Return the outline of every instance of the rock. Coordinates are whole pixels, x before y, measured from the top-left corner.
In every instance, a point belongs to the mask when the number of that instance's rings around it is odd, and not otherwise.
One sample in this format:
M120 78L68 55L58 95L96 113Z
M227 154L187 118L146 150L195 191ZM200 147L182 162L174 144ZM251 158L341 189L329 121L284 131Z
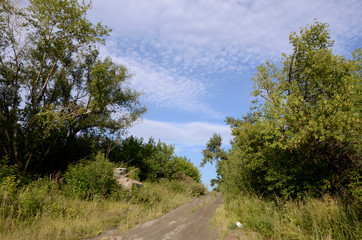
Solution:
M120 177L125 176L126 176L127 172L126 168L116 168L114 169L113 170L113 177L117 179Z
M236 224L238 228L242 228L243 226L240 222L236 222Z
M126 168L115 168L113 171L113 177L118 181L119 185L129 189L135 186L138 187L143 187L143 183L139 181L126 177L127 176L127 172Z
M136 180L125 177L121 177L117 179L118 183L122 186L123 186L127 188L132 188L134 186L138 187L142 187L143 186L142 182L140 182Z

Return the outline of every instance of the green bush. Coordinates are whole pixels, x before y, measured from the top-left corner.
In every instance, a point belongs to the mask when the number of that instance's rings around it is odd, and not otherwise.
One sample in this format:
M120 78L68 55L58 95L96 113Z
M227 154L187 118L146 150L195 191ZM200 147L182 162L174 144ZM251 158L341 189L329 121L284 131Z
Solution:
M177 179L182 180L185 176L192 178L194 181L199 182L201 177L198 169L190 160L185 157L181 157L175 156L167 163L166 171L167 171L166 177L169 179Z
M119 145L116 145L115 149L109 154L110 161L123 164L128 169L139 169L135 177L130 177L142 181L157 181L160 179L181 179L185 175L194 179L195 181L200 182L200 173L197 167L185 157L180 157L175 154L175 149L173 145L168 145L160 141L157 142L151 137L147 143L142 138L138 139L132 136L122 141Z
M204 195L207 191L206 187L201 183L195 182L193 182L190 187L190 192L193 197L198 197Z
M83 160L77 164L69 166L69 167L65 174L65 184L64 189L66 194L70 196L74 196L81 199L85 199L89 200L109 197L112 193L118 186L117 182L113 177L113 171L114 165L105 158L104 154L99 153L91 160Z
M0 159L0 184L3 189L8 192L11 193L16 191L20 183L18 169L13 165L9 165L8 162L8 158L9 157L5 156L1 158Z
M169 186L170 190L176 193L183 193L188 191L189 187L190 186L183 181L177 180L172 180L169 182Z
M180 193L186 193L191 196L194 197L198 197L205 194L207 191L206 187L201 183L196 181L192 178L188 176L183 176L181 179L166 181L169 189L174 192L179 194Z
M3 185L0 189L0 202L2 203L2 207L0 209L0 218L12 218L14 222L11 224L15 224L17 222L25 222L29 223L34 220L38 216L40 216L53 201L58 191L58 184L52 182L47 179L39 179L36 181L32 182L21 188L16 191L8 191Z

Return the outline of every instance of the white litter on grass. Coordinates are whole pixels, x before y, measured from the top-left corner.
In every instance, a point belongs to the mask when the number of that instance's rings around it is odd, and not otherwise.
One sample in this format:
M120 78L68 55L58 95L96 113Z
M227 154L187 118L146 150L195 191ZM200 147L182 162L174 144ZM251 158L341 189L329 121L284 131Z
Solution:
M243 226L240 222L236 222L237 227L242 228Z

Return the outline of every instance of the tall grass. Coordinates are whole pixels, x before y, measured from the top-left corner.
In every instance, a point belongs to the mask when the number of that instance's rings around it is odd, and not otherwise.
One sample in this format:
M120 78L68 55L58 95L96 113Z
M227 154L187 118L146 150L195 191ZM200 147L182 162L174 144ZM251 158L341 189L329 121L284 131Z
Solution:
M121 190L113 192L111 196L106 199L102 198L90 200L84 200L79 198L75 198L64 193L59 184L46 180L40 180L24 187L20 190L13 192L4 186L0 188L0 239L81 239L91 237L99 234L103 231L118 226L119 232L123 232L133 227L137 224L152 219L156 218L168 211L190 201L205 190L203 186L190 180L181 182L164 180L157 183L145 183L145 187L139 189L129 190Z
M361 214L360 207L357 203L348 205L342 204L339 200L328 195L326 195L319 199L311 198L301 201L271 201L263 200L255 196L240 196L228 200L217 209L214 221L219 228L221 239L231 233L231 229L237 229L235 222L241 222L244 228L238 229L237 234L239 239L336 239L362 239Z

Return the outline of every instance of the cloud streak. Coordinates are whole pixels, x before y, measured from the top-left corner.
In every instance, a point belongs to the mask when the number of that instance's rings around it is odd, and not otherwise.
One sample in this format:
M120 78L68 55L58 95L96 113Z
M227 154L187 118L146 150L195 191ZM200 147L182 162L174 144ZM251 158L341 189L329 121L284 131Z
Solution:
M219 83L220 79L209 77L215 74L231 73L241 76L247 71L266 60L276 61L280 56L282 52L286 52L290 49L288 38L291 31L298 31L300 26L304 26L308 23L313 23L314 18L330 24L332 36L336 41L335 50L341 54L347 54L356 46L360 47L358 41L362 36L362 16L359 12L362 8L362 0L338 0L334 1L314 0L291 0L287 1L277 0L182 0L178 1L160 0L151 1L147 0L93 0L94 9L91 13L91 18L108 25L114 30L107 46L107 51L117 58L119 62L126 65L135 76L133 83L137 89L145 91L147 101L160 107L202 113L210 117L219 117L223 113L218 113L205 103L208 93L214 91L213 87ZM222 79L223 83L228 84L228 79Z
M103 1L95 0L94 4L103 21L110 24L121 42L121 46L131 51L138 51L142 53L153 51L165 66L176 65L183 71L203 67L210 71L223 71L227 69L236 70L240 67L241 63L257 62L261 59L272 57L279 57L281 52L288 50L288 36L291 31L298 31L299 27L312 22L315 17L320 21L330 23L332 31L337 41L337 47L340 49L338 41L342 44L362 35L360 26L362 19L360 12L362 8L362 2L357 0L341 1L306 0L275 1L265 0L254 1L218 0L189 0L177 1L159 0L155 1L141 0L134 1L116 0ZM175 54L179 60L174 61Z
M223 118L223 115L215 111L206 103L205 99L208 95L207 90L207 86L203 82L193 78L187 78L177 74L171 70L160 67L150 62L144 61L141 62L132 58L112 56L107 49L103 49L102 51L105 56L111 56L114 61L127 67L131 75L133 75L130 86L145 94L146 102L164 108L180 110L191 112L196 112L201 113L211 118Z

